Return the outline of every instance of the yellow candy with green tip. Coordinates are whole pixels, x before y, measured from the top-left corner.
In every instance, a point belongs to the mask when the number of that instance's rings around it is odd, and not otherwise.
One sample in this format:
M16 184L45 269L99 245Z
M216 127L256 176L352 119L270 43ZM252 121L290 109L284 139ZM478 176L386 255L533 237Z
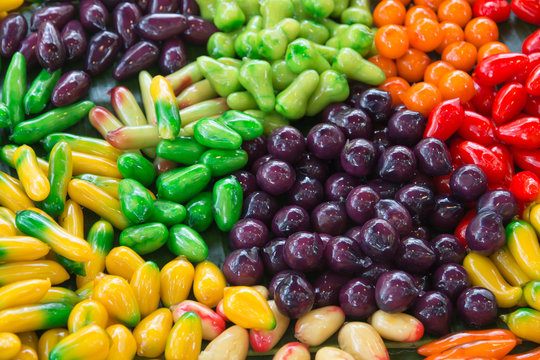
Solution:
M14 156L15 167L22 185L23 186L28 197L34 201L41 201L46 199L50 191L50 183L46 176L41 170L37 162L36 154L32 148L26 145L22 145L15 151Z
M79 297L77 293L69 289L61 287L51 287L43 297L39 301L39 303L51 303L58 302L62 303L67 304L73 307L78 303L84 299Z
M49 279L33 279L31 280L25 280L13 283L0 287L0 310L12 307L29 304L34 304L43 298L52 285Z
M65 141L59 141L51 150L49 158L50 162L50 170L48 174L48 178L51 185L51 190L49 194L42 204L43 209L49 214L54 217L60 215L65 209L65 204L67 193L67 187L70 180L71 180L73 167L72 160L72 154L70 146Z
M110 275L100 275L95 280L94 289L92 297L104 305L110 316L114 318L126 326L133 327L139 323L141 316L135 295L128 282L122 277Z
M82 209L79 204L70 199L66 203L65 209L63 213L59 217L58 221L59 225L63 227L66 231L75 236L82 238L84 238L84 217Z
M40 259L49 253L50 249L48 245L37 239L29 236L4 236L0 238L0 261L4 262L23 261L28 261Z
M87 299L91 299L93 295L94 289L94 281L92 280L93 281L89 282L82 286L77 289L75 293L82 300Z
M531 209L530 216L531 224L520 220L512 222L506 226L506 232L507 246L515 260L524 272L533 280L540 280L540 244L536 232L540 230L540 205L536 205Z
M179 110L175 95L170 83L163 76L157 76L152 79L150 86L150 91L155 108L157 119L158 131L161 138L166 139L173 139L179 134L181 122Z
M27 196L22 187L17 185L12 182L9 176L5 173L0 171L0 205L4 206L13 212L21 211L29 208L34 206L32 200Z
M183 256L179 256L179 257L169 262L161 269L160 276L160 284L161 300L166 307L169 307L187 299L192 287L194 275L194 266Z
M13 236L20 235L15 223L15 213L7 208L3 207L0 207L0 233L4 236Z
M140 311L142 317L147 316L158 308L160 299L160 271L158 266L154 262L148 261L139 267L132 276L130 283L136 298Z
M53 285L59 284L69 279L69 275L63 267L55 261L45 260L37 260L35 261L23 261L0 264L0 285L3 285L19 281L33 279L49 279Z
M103 157L98 156L75 151L72 152L73 168L73 176L89 173L93 174L110 177L120 178L121 176L120 172L117 165L116 161Z
M132 330L137 343L137 355L142 356L147 358L160 356L165 350L167 338L173 325L173 318L171 312L164 307L153 312L147 316Z
M39 360L49 360L49 355L54 346L63 339L70 333L65 329L57 328L55 329L51 329L46 331L40 336L38 344L38 356Z
M490 258L496 266L499 271L505 279L507 281L513 286L517 286L521 287L528 283L531 279L521 268L518 264L509 250L505 245L504 247L495 252Z
M528 308L520 308L509 314L505 314L500 316L501 319L516 336L520 338L538 343L540 343L540 311Z
M127 280L131 280L132 276L139 267L144 264L144 261L136 252L129 248L124 246L120 246L112 249L108 254L105 259L105 265L108 273L114 275L120 276Z
M19 338L16 334L9 332L0 332L0 360L11 360L14 356L18 354L21 348L21 342Z
M108 222L104 220L99 220L90 229L87 238L87 240L91 248L94 255L93 259L84 263L86 276L77 276L77 286L80 287L89 282L93 282L93 281L97 275L105 270L105 263L107 254L112 250L114 231L112 225Z
M165 351L165 360L197 360L201 351L202 337L202 325L199 316L193 312L185 312L176 322L168 336Z
M72 308L70 305L59 303L48 303L42 304L23 305L6 309L0 311L0 332L7 331L20 332L41 330L58 327L65 326Z
M71 334L89 325L97 325L105 329L109 318L107 310L100 302L93 300L83 300L74 306L73 310L72 310L68 319L68 329Z
M523 289L523 296L527 304L531 307L539 311L540 311L540 281L531 281L525 285Z
M271 330L275 328L276 324L276 319L266 299L258 292L250 287L242 286L229 287L224 289L223 308L225 315L230 321L247 329L266 330Z
M115 324L117 325L112 325L106 328L106 333L110 336L111 340L111 345L107 359L108 360L130 360L134 358L136 353L137 348L137 344L135 339L133 335L129 329L124 326L120 324Z
M59 341L50 353L49 360L106 360L108 355L111 341L109 336L105 330L96 325L89 325L71 334Z
M75 177L75 178L89 182L95 185L108 194L114 198L119 200L118 187L121 180L120 178L116 178L101 176L90 174L82 174Z

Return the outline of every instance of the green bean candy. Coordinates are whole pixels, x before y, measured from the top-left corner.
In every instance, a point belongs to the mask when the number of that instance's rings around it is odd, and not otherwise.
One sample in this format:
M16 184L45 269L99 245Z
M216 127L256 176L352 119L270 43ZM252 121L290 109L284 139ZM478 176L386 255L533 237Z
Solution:
M234 45L235 51L239 57L257 58L259 57L258 44L259 46L258 33L262 28L263 21L261 16L255 16L250 19L245 28L238 36L235 40Z
M206 118L198 121L194 129L194 136L197 141L198 142L206 147L220 149L236 149L240 147L242 143L242 138L238 133L227 126L211 118Z
M236 55L234 45L237 34L231 33L215 32L209 37L207 44L207 52L210 56L214 58L227 57L232 57Z
M300 28L299 37L304 38L315 43L324 44L328 39L330 35L328 30L323 24L310 20L304 20L300 22Z
M162 158L186 165L194 165L200 157L207 149L206 147L200 144L192 137L185 137L181 136L171 140L162 140L157 147L157 154Z
M345 100L349 95L349 87L346 76L333 70L327 70L320 75L319 83L317 87L308 102L306 114L308 116L314 116L323 110L328 105L334 102L340 102Z
M49 169L48 176L51 189L47 198L43 201L42 206L43 210L53 217L59 216L64 210L65 203L68 185L72 177L72 169L73 169L71 148L65 141L59 141L51 150L49 158Z
M326 18L331 15L334 10L334 0L302 0L302 3L305 10L311 17L316 18Z
M140 255L144 255L155 251L162 247L167 241L169 233L165 225L157 222L153 222L129 227L122 231L119 237L119 244L122 246L126 246L130 248Z
M68 271L69 273L81 276L86 276L86 274L85 263L83 262L74 261L60 255L56 254L54 254L54 259Z
M244 112L260 120L263 126L263 135L269 136L275 128L282 126L286 126L290 124L289 120L285 118L281 115L274 111L269 113L266 113L259 110L248 110Z
M0 102L0 128L6 128L10 126L11 124L10 116L8 107L2 102Z
M17 124L12 133L10 140L18 144L29 144L37 142L42 138L52 133L61 131L69 127L74 125L87 115L90 110L94 107L94 103L90 101L82 101L69 106L52 110L33 119Z
M297 74L290 70L285 60L281 59L282 60L277 60L273 62L271 66L272 70L272 80L273 88L279 91L281 91L288 87L294 80L296 78Z
M205 164L196 164L185 168L174 169L160 175L161 180L157 182L158 195L160 199L170 200L178 203L182 203L191 199L205 188L211 180L211 171Z
M349 0L334 0L334 9L332 12L331 17L335 18L339 18L343 12L344 11L349 7Z
M146 187L150 186L153 182L156 176L156 173L153 166L151 162L139 154L131 153L125 153L119 157L117 162L118 168L122 177L136 180Z
M213 177L219 177L241 169L247 164L248 158L247 154L243 149L233 150L212 149L205 152L201 157L200 162L206 165L210 170Z
M23 100L27 84L26 81L26 62L24 57L20 52L16 52L12 57L9 65L7 69L3 84L2 97L2 101L8 106L11 122L11 126L15 126L24 120L24 113Z
M227 232L231 230L235 223L239 220L242 210L243 194L241 186L237 179L233 176L231 176L218 180L213 187L213 199L212 204L214 219L218 228L222 231Z
M249 60L244 62L239 72L239 80L241 84L252 96L260 109L267 112L272 110L275 105L275 96L272 84L272 77L271 66L268 62L261 60Z
M216 9L215 16L213 20L217 28L225 32L229 32L235 30L239 28L245 23L246 17L236 0L216 0Z
M162 223L166 226L172 226L183 222L186 217L186 208L182 205L171 201L163 200L155 200L153 204L153 209L149 221Z
M295 120L304 116L307 108L307 102L317 87L319 80L319 74L314 70L306 70L298 75L298 77L284 90L277 95L275 108L276 112L289 119Z
M216 0L195 0L199 7L200 11L200 16L204 19L212 22L216 14L217 2Z
M221 97L225 97L231 93L241 90L241 86L238 80L238 68L228 65L226 65L208 56L199 56L196 61L205 78L210 81L211 84L214 89Z
M25 95L23 100L25 112L27 115L32 114L37 114L43 111L47 105L51 97L53 90L61 75L61 68L51 73L50 73L43 69L34 80Z
M212 223L213 219L212 208L212 193L207 191L201 193L196 196L190 201L186 204L186 210L187 214L184 222L190 227L194 229L199 232L202 232L208 229Z
M365 56L371 48L374 41L374 34L368 26L361 24L355 24L348 27L347 31L344 32L337 36L338 40L338 48L351 48L361 54L359 55Z
M260 8L259 1L257 0L237 0L237 2L240 7L247 18L249 19L255 16L260 15Z
M321 73L331 68L329 63L315 48L309 40L299 38L289 44L287 48L286 57L286 62L289 69L298 74L304 71L311 69Z
M245 91L237 92L232 93L227 96L227 103L228 107L234 110L242 111L250 109L254 109L258 107L258 106L253 97L249 92Z
M362 56L352 49L348 48L344 48L339 51L339 53L333 65L333 69L346 75L350 79L362 82L371 85L378 85L385 81L386 78L384 72L374 64L364 59Z
M363 24L367 26L372 26L373 22L373 18L371 12L369 8L368 9L357 7L349 7L341 13L341 23L352 25L353 24Z
M199 233L185 224L180 224L172 227L170 230L169 238L167 244L170 251L174 254L179 256L181 255L185 256L188 261L195 262L200 262L205 260L208 256L208 247Z
M134 224L140 224L145 222L150 218L153 205L153 200L149 192L142 184L135 180L131 179L124 179L120 181L118 188L119 198L122 211L127 218Z
M243 140L252 140L262 135L263 129L261 122L259 120L252 116L242 112L233 110L230 110L225 113L219 118L217 120L235 131L241 136Z
M275 25L283 19L288 18L292 18L294 14L294 8L291 0L260 0L260 12L264 20L264 27L267 28L271 27Z

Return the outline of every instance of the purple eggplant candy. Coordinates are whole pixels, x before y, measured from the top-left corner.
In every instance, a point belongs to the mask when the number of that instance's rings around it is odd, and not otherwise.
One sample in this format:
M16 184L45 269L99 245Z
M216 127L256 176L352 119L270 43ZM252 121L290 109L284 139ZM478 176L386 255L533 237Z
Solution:
M197 0L178 0L179 2L179 7L180 13L184 14L185 15L198 15L200 14L200 10L199 6L196 1Z
M220 30L210 21L208 21L197 16L189 15L191 16L187 16L187 28L182 35L182 38L186 41L193 44L199 45L203 45L207 43L211 35Z
M89 75L83 71L79 70L73 70L67 72L60 77L53 90L51 98L51 102L57 107L64 107L72 104L79 100L87 94L90 88L91 83L91 79Z
M62 28L72 19L73 19L76 13L76 9L74 5L68 2L64 2L59 4L47 6L40 8L33 12L30 22L30 31L37 31L42 23L46 22L50 22L58 28Z
M150 40L165 40L181 33L187 28L187 20L185 16L180 14L151 14L143 17L136 23L136 30L141 37Z
M38 63L36 52L37 38L37 33L31 33L22 41L18 50L25 58L26 62L27 69L32 67Z
M85 29L91 32L105 31L107 29L107 25L109 21L109 13L106 7L101 1L97 0L81 0L79 10L79 14L81 22Z
M0 55L9 58L16 52L20 45L22 40L24 39L28 30L28 25L26 20L20 13L14 13L5 17L0 23Z
M148 0L148 3L147 12L151 14L156 13L175 13L178 9L178 1L180 0Z
M159 56L159 48L151 42L147 41L140 41L127 50L125 54L124 54L115 68L112 76L117 80L123 80L137 74L141 71L146 69L156 62Z
M50 22L45 22L40 25L37 35L36 53L39 64L50 73L62 67L66 59L65 49L58 29Z
M85 33L82 24L77 20L72 20L66 24L62 30L61 35L62 40L65 47L66 53L66 60L77 60L83 57L87 49L87 41Z
M122 45L124 49L128 49L136 43L138 39L138 36L135 31L135 23L142 17L142 13L140 9L135 3L123 2L116 7L113 12L113 29L120 37L122 41Z
M90 75L94 76L100 74L114 62L118 53L120 44L120 39L117 34L107 31L103 31L94 35L91 39L88 47L88 51L86 57L85 69Z
M162 47L161 55L159 61L159 66L163 74L166 75L170 74L180 69L186 65L188 61L186 50L182 40L176 37L173 37L165 42Z

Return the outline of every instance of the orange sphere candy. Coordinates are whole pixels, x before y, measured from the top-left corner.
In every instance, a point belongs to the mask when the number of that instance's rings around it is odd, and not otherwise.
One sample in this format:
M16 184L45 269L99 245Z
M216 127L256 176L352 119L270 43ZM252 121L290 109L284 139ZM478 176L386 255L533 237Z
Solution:
M468 72L472 70L476 62L477 55L477 51L476 47L472 44L464 41L455 42L447 46L443 52L441 58L445 61L453 65L456 69L461 70Z
M395 59L403 56L409 47L409 41L407 33L402 26L396 25L383 25L376 33L374 39L375 46L380 55L390 59Z
M409 42L411 46L417 49L425 52L429 52L435 50L440 44L443 38L443 34L440 30L439 23L433 20L427 18L425 19L421 19L417 21L411 25L407 27L407 31L409 38Z
M432 9L426 6L413 6L407 11L405 19L405 26L409 26L421 19L428 18L435 21L438 21L437 15L435 13Z
M450 64L446 62L442 61L436 61L428 65L424 73L424 81L432 84L433 85L438 86L439 82L443 75L447 74L447 73L455 70L455 68Z
M508 53L510 52L507 46L504 44L500 42L496 41L492 41L485 44L481 46L478 50L477 59L477 63L488 56L500 53Z
M467 102L475 95L476 91L474 87L474 83L472 77L464 71L459 70L455 70L444 74L440 80L439 85L439 90L441 94L442 100L446 100L450 99L459 98L463 102Z
M498 41L499 33L497 25L494 21L489 18L485 17L479 17L473 19L466 24L464 31L465 37L465 41L469 42L478 48L487 43L493 41Z
M433 85L425 82L419 82L410 87L405 93L401 94L400 98L408 109L422 113L423 115L427 117L431 111L441 100L441 95L439 89Z
M396 60L398 75L406 80L410 83L421 81L423 78L425 70L431 61L429 57L423 52L419 50L415 49L408 49L404 55Z
M410 87L409 83L404 79L400 77L389 77L381 84L380 84L378 88L385 91L388 91L391 95L393 106L399 105L403 103L401 100L400 96L406 92Z
M397 67L395 63L392 59L386 58L380 55L375 55L367 60L373 63L383 70L387 78L397 76Z
M431 9L436 11L440 5L444 0L414 0L414 4L418 6L426 6L430 8Z
M457 24L461 27L465 27L466 24L471 20L472 16L472 10L470 5L467 1L463 0L445 0L439 7L437 12L439 21L451 21Z
M405 6L400 1L396 0L383 0L374 8L373 15L374 23L376 27L380 27L388 24L403 25L405 19L406 11Z
M448 21L444 21L439 24L441 31L443 35L442 40L440 44L436 50L438 53L442 53L446 47L451 43L464 40L464 34L463 30L460 26L453 22Z

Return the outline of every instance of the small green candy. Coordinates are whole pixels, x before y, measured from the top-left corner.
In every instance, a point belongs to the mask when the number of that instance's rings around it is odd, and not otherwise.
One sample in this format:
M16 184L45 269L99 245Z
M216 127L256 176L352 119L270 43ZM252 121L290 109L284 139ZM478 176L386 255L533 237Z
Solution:
M157 146L156 150L158 155L162 158L186 165L194 165L200 157L207 149L206 147L200 144L192 137L179 136L173 140L162 140Z
M205 152L201 157L200 162L204 164L210 168L213 177L222 176L243 168L247 164L248 158L247 154L243 149L233 150L228 150L212 149Z
M165 225L157 222L153 222L129 227L120 232L119 243L122 246L126 246L132 249L140 255L144 255L155 251L163 246L168 240L169 233Z
M156 176L156 173L152 164L152 163L141 155L133 153L125 153L119 157L117 162L118 168L122 177L136 180L146 187L150 186L153 182Z
M276 99L276 104L275 108L276 112L288 119L298 119L304 116L307 108L307 102L317 87L319 80L319 74L314 70L306 70L298 75L298 76L286 89L279 93Z
M179 203L182 203L191 199L205 188L211 180L211 171L205 164L196 164L185 168L174 169L160 175L157 182L158 194L159 198L172 201Z
M202 145L210 148L223 149L236 149L240 147L242 143L242 138L238 133L227 126L213 119L207 118L199 120L195 126L194 131L194 138Z
M195 262L200 262L205 260L208 256L209 251L207 246L203 239L198 232L186 225L181 224L171 227L167 244L170 251L174 254L179 256L182 255L186 257L188 261Z
M155 200L153 204L152 214L151 215L149 221L163 223L164 225L169 227L183 222L186 217L186 208L182 205L171 201L163 200Z
M242 210L243 194L241 186L237 179L233 175L219 180L215 183L212 194L213 198L212 204L214 219L218 228L222 231L227 232L231 230L235 223L239 220Z
M142 184L135 180L131 179L124 179L120 181L118 188L119 198L123 214L133 223L136 224L144 223L150 218L153 205L153 201L149 192Z
M212 223L213 219L212 208L212 193L207 191L208 192L203 192L194 197L192 200L187 203L186 207L187 215L185 221L186 224L197 231L200 232L207 230Z

